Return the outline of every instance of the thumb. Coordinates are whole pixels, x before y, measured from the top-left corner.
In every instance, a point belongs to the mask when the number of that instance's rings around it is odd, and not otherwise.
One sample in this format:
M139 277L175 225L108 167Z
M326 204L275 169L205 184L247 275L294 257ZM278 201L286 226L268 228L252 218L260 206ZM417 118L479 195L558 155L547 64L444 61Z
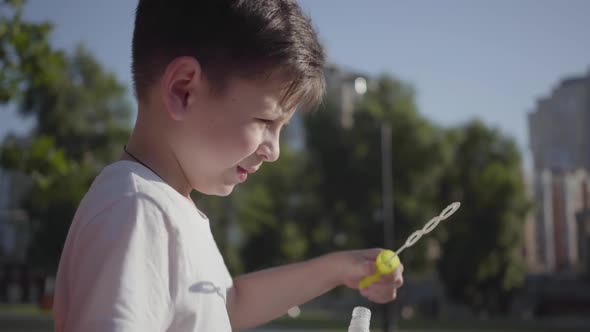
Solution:
M362 271L362 276L360 277L368 276L373 274L377 271L376 270L375 262L371 260L365 260L362 265L361 269Z
M363 255L365 258L374 262L378 256L384 249L380 248L371 248L373 249L368 249L363 251Z

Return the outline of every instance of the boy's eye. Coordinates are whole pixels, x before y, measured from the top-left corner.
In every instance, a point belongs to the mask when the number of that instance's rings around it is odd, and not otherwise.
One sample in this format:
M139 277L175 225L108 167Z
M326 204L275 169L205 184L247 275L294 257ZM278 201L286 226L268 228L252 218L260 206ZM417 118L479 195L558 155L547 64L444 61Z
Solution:
M274 122L274 120L266 119L259 118L255 119L262 123L268 125L272 125Z

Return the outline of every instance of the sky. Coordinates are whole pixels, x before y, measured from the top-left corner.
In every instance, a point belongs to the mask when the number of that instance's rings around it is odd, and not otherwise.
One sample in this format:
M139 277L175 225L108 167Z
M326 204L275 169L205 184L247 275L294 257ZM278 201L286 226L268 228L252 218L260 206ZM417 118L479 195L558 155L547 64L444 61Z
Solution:
M413 85L417 92L417 102L422 115L443 126L455 126L477 118L514 138L525 155L525 161L530 160L528 146L527 113L533 110L538 98L548 95L561 79L590 73L590 0L368 0L301 0L300 4L311 17L331 62L372 75L389 73ZM29 0L25 10L25 17L34 20L48 20L56 24L52 39L56 47L70 49L83 42L107 69L116 73L122 82L131 87L130 62L130 45L136 0ZM24 133L31 127L31 121L19 117L11 110L0 112L0 139L8 132Z

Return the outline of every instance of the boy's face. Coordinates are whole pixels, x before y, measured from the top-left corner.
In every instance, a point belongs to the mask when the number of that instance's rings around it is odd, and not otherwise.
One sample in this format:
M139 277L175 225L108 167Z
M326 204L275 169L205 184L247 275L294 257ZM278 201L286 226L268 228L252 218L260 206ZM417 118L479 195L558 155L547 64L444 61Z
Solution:
M279 138L281 129L293 114L294 110L282 110L280 100L282 95L281 82L276 80L258 81L234 79L228 82L222 94L211 94L208 89L196 88L187 99L185 115L181 121L176 121L173 129L171 146L187 180L193 188L205 194L220 195L229 195L236 184L246 181L248 175L257 171L263 163L276 161L279 156Z

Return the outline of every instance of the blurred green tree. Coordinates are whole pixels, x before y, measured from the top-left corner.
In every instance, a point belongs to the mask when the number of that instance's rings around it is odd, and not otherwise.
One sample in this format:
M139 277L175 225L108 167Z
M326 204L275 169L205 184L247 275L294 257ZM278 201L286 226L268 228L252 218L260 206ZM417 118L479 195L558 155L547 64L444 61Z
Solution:
M252 271L276 265L300 260L309 257L309 242L305 233L305 226L310 220L314 220L314 206L318 201L315 197L313 186L314 174L306 169L306 154L300 151L294 151L286 144L281 146L281 157L277 162L264 164L260 171L250 177L247 183L236 188L231 196L225 198L206 196L195 192L193 196L198 204L213 221L211 226L231 272L236 274L247 271Z
M29 191L20 204L23 210L27 211L29 222L28 227L31 241L27 254L27 262L36 268L40 268L49 273L55 272L68 229L75 210L78 204L96 173L96 166L83 161L77 162L67 158L63 149L56 146L54 136L37 136L29 139L10 137L5 140L2 147L2 157L0 161L3 168L17 171L29 175L32 181Z
M31 175L32 189L21 204L28 213L31 222L32 238L28 258L31 263L50 272L55 271L68 228L78 204L93 179L99 170L118 156L129 134L131 110L125 87L110 73L106 72L89 52L82 45L70 54L52 49L48 41L52 26L48 23L31 23L22 21L22 5L24 1L6 0L0 2L0 62L3 68L0 78L0 103L12 104L20 113L34 118L36 124L28 138L9 137L2 145L1 167Z
M313 167L321 171L317 191L321 213L314 219L323 221L315 226L311 239L323 239L317 242L319 251L341 249L371 247L382 247L383 243L381 148L380 125L384 123L391 125L393 136L392 144L394 191L394 237L397 248L416 229L421 227L440 206L434 201L438 192L437 187L445 157L442 131L418 114L413 87L390 76L383 76L372 85L356 107L353 127L344 129L340 124L340 111L334 102L328 100L325 109L309 115L306 122L308 147ZM406 252L402 258L410 273L426 272L426 267L431 266L425 258L425 242L420 242L411 250Z
M50 85L36 84L26 89L20 107L21 113L34 116L37 120L34 135L46 135L54 137L56 146L64 149L68 158L75 160L88 159L99 167L114 160L122 152L122 146L128 137L131 123L132 108L127 96L127 88L119 82L113 73L106 72L98 62L83 46L79 46L72 54L63 56L62 74L60 78L52 80Z
M522 174L520 154L513 140L479 122L475 121L461 127L448 131L448 142L452 157L446 165L440 188L440 200L449 201L461 201L462 206L438 235L441 237L443 254L438 263L438 270L449 296L460 303L468 304L477 311L486 311L490 313L504 312L508 307L512 292L522 283L526 272L523 257L523 227L526 214L531 206L526 196Z
M52 27L49 22L35 23L23 21L22 15L24 0L0 0L0 69L0 103L14 102L14 98L22 95L27 88L36 85L51 85L51 81L60 76L62 61L61 53L53 51L49 43L49 37Z

